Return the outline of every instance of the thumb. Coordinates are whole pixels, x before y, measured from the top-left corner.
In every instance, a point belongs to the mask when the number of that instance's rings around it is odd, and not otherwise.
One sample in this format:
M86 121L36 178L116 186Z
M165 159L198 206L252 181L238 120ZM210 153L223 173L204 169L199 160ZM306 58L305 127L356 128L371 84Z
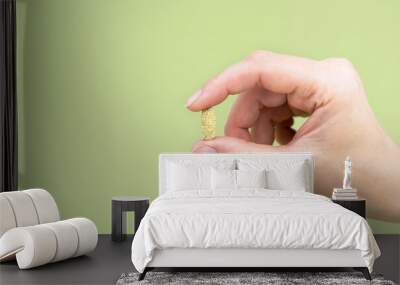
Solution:
M229 153L252 152L284 152L289 151L291 147L287 145L277 146L258 144L241 139L233 137L218 137L212 140L200 140L194 145L192 149L193 153Z

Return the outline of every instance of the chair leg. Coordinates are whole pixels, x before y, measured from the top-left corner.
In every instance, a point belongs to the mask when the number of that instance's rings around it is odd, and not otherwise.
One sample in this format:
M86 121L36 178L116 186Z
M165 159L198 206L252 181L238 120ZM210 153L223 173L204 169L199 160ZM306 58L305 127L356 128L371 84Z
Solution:
M356 269L354 270L360 271L362 272L366 280L372 280L371 276L367 267L358 267L353 269Z
M139 274L138 281L142 281L145 277L148 270L146 267L143 272Z

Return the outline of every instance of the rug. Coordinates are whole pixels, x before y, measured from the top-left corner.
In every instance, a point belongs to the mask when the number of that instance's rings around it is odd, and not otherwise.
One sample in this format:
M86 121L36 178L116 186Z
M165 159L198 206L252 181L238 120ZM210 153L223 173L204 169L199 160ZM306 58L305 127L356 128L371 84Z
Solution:
M372 275L373 281L366 280L360 272L148 272L144 280L138 281L138 273L126 273L121 275L116 285L137 285L155 284L160 285L169 284L173 285L196 284L231 285L263 284L272 285L320 284L337 285L353 284L384 285L396 285L392 281L384 280L381 275Z

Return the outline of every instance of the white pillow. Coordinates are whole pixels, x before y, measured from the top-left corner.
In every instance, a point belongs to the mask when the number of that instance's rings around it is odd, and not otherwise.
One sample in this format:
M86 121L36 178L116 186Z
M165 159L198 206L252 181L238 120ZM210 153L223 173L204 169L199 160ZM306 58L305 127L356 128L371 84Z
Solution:
M167 191L201 190L211 190L211 168L220 169L234 169L236 164L236 160L223 158L217 159L209 159L205 157L197 156L196 159L177 159L172 161L168 161L166 165L166 186Z
M224 189L235 190L236 188L236 170L228 169L220 169L212 168L211 173L212 188L213 190Z
M211 167L204 166L186 165L170 163L168 167L167 187L169 191L180 191L198 189L211 189L211 180L210 173Z
M304 191L308 191L312 189L311 180L309 179L310 169L307 161L292 159L270 159L266 160L260 159L238 159L238 168L241 170L257 170L266 169L267 173L267 188L273 190L283 190Z
M236 170L237 182L237 187L238 189L243 188L267 188L267 174L266 176L267 171L265 169L261 170Z
M304 169L305 165L303 164L298 164L293 167L289 168L275 169L268 170L267 173L268 189L277 190L304 191L306 191L308 185Z

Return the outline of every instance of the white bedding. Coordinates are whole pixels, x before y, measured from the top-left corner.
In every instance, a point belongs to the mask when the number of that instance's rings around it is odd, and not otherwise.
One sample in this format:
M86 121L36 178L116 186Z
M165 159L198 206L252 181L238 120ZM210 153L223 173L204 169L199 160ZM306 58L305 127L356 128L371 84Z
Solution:
M323 249L359 249L367 267L372 271L374 260L381 254L366 220L358 215L332 202L328 198L318 195L305 192L249 189L239 191L196 191L168 192L162 195L153 202L142 221L134 238L132 246L132 261L136 269L141 273L151 260L155 249L176 248L258 248Z

